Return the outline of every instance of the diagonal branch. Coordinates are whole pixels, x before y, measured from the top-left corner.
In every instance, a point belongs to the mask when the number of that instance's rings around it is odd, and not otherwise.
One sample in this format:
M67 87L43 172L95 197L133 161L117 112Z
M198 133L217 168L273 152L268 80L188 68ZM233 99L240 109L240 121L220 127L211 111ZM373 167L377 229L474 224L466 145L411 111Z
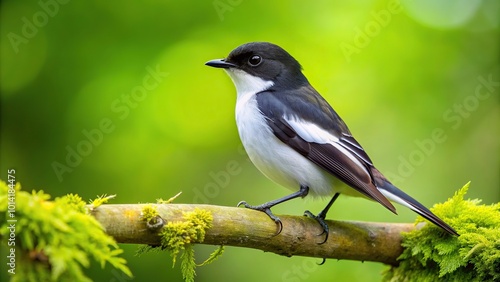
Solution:
M210 205L174 204L153 204L157 209L160 215L166 222L183 220L183 213L192 211L196 208L207 210L213 214L213 226L207 230L203 244L232 246L252 248L287 256L299 256L381 262L390 265L397 265L397 258L402 252L400 233L410 231L416 228L413 224L331 221L327 221L330 228L330 234L327 242L319 246L324 237L317 236L322 230L316 221L307 217L280 215L283 225L283 230L279 235L274 236L277 230L276 224L263 213L248 209ZM126 204L122 205L102 205L91 212L104 227L107 233L115 238L118 243L126 243L160 245L160 238L157 231L151 231L142 220L141 215L144 204Z

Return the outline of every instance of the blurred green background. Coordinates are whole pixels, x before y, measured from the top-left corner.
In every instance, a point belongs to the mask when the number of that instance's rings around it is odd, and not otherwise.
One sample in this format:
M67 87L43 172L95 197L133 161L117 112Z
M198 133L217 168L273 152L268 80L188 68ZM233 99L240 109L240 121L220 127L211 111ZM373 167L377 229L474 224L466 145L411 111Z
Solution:
M54 196L77 193L87 200L105 193L118 195L114 203L135 203L154 202L156 198L168 198L182 190L178 203L204 203L233 206L242 199L256 205L291 192L265 179L248 160L241 146L234 121L235 91L230 79L221 71L204 66L205 61L226 56L233 48L250 41L270 41L283 47L300 61L310 82L334 106L381 171L403 189L428 206L444 201L467 182L473 181L468 195L489 204L500 201L500 106L499 29L500 5L498 1L351 1L285 2L226 0L204 1L59 1L54 0L30 1L7 0L1 2L1 139L0 178L6 179L7 169L15 168L17 178L26 190L42 189ZM330 260L318 267L319 259L297 257L287 258L255 250L228 247L224 255L213 264L198 269L196 281L380 281L381 264ZM341 197L329 213L329 218L343 220L410 222L417 216L401 206L398 217L378 205L365 200ZM121 245L137 282L153 276L158 281L181 281L179 265L173 269L167 253L134 256L136 245ZM275 208L274 213L301 215L305 209L321 211L327 200L293 200ZM126 281L114 270L93 265L88 274L96 281ZM197 246L197 256L201 262L215 247Z

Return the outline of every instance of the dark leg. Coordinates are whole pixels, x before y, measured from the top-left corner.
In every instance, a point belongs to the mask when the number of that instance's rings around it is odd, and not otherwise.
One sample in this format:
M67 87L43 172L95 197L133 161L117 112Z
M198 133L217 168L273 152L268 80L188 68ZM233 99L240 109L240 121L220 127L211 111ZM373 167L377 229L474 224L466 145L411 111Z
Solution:
M267 214L278 226L278 231L276 235L280 234L283 228L281 220L271 212L270 208L276 205L298 197L305 197L309 191L309 187L300 185L300 190L284 197L276 200L270 201L258 206L254 206L247 204L244 200L238 203L238 207L242 205L250 209L261 211Z
M325 234L325 238L323 242L322 242L318 244L322 244L326 242L328 238L329 234L329 228L325 221L326 215L329 210L333 204L340 194L341 193L336 193L332 198L324 209L317 215L312 214L309 210L306 210L303 214L314 219L320 224L323 229L323 231L320 235L319 233L318 236Z

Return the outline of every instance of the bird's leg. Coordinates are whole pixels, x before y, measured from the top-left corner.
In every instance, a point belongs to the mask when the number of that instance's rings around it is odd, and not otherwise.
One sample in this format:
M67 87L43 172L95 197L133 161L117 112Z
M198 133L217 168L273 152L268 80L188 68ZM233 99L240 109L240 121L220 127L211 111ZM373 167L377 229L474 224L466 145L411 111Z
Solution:
M255 206L250 205L244 201L238 203L238 207L242 205L247 208L263 212L267 214L278 226L278 230L276 235L280 234L283 228L281 220L271 212L270 208L276 205L298 197L305 197L309 191L309 187L301 185L299 191L293 193L284 197L271 201L265 203L261 205Z
M323 242L319 243L320 245L326 242L328 238L329 234L329 228L325 221L326 215L329 210L333 204L340 194L341 193L336 193L332 198L324 209L317 215L312 214L309 210L307 210L303 214L314 219L319 223L323 230L323 232L317 235L319 236L325 234L325 238Z

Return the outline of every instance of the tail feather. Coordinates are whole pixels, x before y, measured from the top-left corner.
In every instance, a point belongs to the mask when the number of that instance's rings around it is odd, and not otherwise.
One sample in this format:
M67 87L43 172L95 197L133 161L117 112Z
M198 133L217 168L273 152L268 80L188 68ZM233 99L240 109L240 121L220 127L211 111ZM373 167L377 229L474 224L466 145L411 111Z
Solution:
M378 182L383 185L377 185L381 193L385 196L390 200L396 202L409 208L415 212L441 228L450 234L457 236L459 235L456 231L419 202L393 185L389 181L385 180Z

